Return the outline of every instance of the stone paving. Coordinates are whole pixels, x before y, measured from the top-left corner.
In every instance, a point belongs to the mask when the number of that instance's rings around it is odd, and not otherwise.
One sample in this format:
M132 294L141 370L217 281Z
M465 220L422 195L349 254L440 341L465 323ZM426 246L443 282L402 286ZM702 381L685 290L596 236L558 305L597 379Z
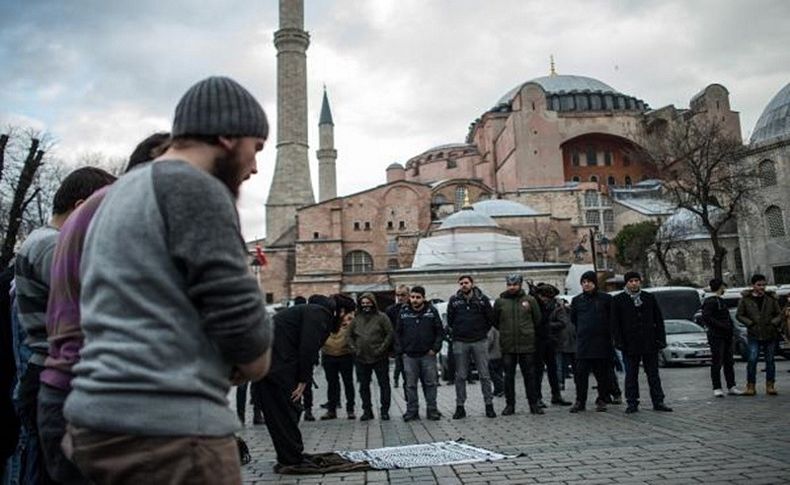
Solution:
M463 438L469 444L507 454L522 454L517 458L487 463L340 474L296 476L278 475L273 472L274 454L265 426L251 426L251 414L241 434L250 446L253 462L243 467L244 483L353 484L462 483L530 484L535 483L570 484L638 484L747 483L751 485L790 483L790 362L777 359L777 384L779 396L771 397L764 394L764 372L758 375L758 396L714 398L710 390L709 367L662 368L661 373L668 404L676 409L674 413L656 413L650 408L646 383L642 382L643 409L634 415L624 415L624 405L612 406L606 414L589 411L574 415L568 413L567 407L550 406L545 416L533 416L528 413L522 388L517 396L517 415L486 419L478 384L468 389L467 419L450 420L455 404L454 386L442 385L439 390L439 407L444 416L440 422L427 421L421 408L422 421L404 423L400 417L405 409L402 388L393 389L392 421L383 422L378 419L363 422L344 419L345 413L333 421L304 422L300 425L307 452L362 449L439 441ZM319 367L314 375L321 388L315 392L316 406L325 400L325 383ZM738 385L743 388L746 364L738 363L735 368ZM572 401L574 384L568 379L565 398ZM498 397L494 402L498 414L504 406L504 399ZM550 395L544 378L544 396ZM316 407L314 412L318 418L323 410Z

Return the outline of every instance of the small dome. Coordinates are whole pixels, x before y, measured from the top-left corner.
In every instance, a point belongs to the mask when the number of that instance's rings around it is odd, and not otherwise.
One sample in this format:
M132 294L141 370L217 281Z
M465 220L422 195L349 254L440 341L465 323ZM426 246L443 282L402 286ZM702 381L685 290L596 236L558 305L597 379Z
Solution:
M784 137L790 136L790 82L778 92L766 106L755 126L750 142L752 144L773 140Z
M479 212L471 208L466 208L451 215L444 220L438 229L470 228L473 227L498 227L496 222L489 216L481 212Z
M395 169L404 170L404 168L402 164L396 162L391 164L385 169L387 170L391 170Z
M585 92L594 92L620 94L615 89L599 80L585 76L569 75L550 75L536 78L525 82L518 85L506 93L496 104L509 104L515 96L526 83L534 83L538 84L545 90L547 94L556 93Z
M477 202L472 205L475 211L491 217L504 216L532 216L538 213L530 207L520 203L513 201L501 199L491 199Z
M701 217L697 214L687 209L683 208L678 210L661 224L656 237L661 240L677 241L710 238L710 234L704 226ZM726 214L721 208L709 207L711 220L714 224L723 219ZM729 220L722 229L722 234L727 234L736 233L735 220Z

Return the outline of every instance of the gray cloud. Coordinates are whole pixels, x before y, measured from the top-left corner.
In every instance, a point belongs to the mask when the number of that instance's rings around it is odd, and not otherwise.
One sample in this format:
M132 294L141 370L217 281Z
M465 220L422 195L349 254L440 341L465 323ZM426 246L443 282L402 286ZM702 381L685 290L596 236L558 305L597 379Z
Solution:
M732 108L740 111L744 136L750 132L766 103L790 78L790 30L786 28L790 5L784 1L591 1L573 0L554 2L511 0L484 2L468 0L342 0L318 2L307 0L306 28L312 34L308 58L309 125L313 169L322 83L327 83L336 125L339 193L348 193L384 182L384 168L393 161L404 161L433 145L464 140L468 125L514 85L548 73L548 56L555 54L559 73L588 75L643 99L655 108L670 104L682 107L703 87L716 81L730 89ZM27 118L40 121L56 134L64 154L98 148L116 155L127 153L139 139L155 129L167 128L174 105L188 85L211 73L231 74L252 90L275 121L276 53L271 41L277 25L277 3L209 0L196 7L194 2L117 2L85 1L59 2L53 1L14 2L4 7L0 19L0 120ZM263 208L276 154L272 140L259 158L259 173L243 187L240 209L247 237L263 235Z

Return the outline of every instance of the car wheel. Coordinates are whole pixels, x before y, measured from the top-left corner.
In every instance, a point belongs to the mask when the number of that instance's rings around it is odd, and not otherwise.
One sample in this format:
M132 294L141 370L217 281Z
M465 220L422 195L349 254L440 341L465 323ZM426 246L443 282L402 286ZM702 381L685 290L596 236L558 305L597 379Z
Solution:
M668 366L665 356L663 352L659 352L658 357L658 366L662 368L664 368Z

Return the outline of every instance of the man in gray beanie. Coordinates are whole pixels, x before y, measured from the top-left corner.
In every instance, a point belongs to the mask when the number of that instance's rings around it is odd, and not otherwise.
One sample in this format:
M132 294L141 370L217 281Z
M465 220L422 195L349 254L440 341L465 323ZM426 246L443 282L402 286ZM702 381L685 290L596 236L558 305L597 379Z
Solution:
M85 241L81 267L82 277L81 318L85 339L64 413L69 423L66 441L71 441L71 458L87 478L98 484L179 483L189 480L198 483L241 484L240 466L234 433L239 427L239 421L227 402L230 385L263 378L269 368L272 331L258 284L248 270L247 255L234 204L241 183L257 171L255 154L263 148L269 129L263 109L248 91L231 79L211 76L190 88L176 107L170 148L153 162L128 173L112 186L92 222Z

